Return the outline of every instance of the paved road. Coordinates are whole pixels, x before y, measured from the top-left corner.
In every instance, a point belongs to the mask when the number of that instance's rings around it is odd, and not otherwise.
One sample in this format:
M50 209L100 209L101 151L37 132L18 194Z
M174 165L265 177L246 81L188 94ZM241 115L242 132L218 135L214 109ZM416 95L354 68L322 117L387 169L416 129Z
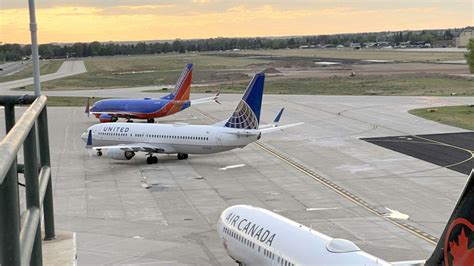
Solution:
M56 73L44 75L40 78L42 82L57 79L79 74L84 73L87 71L83 62L84 61L65 61L61 66ZM12 81L0 83L0 94L20 94L22 93L8 91L11 89L27 86L33 84L33 77L19 80Z
M0 64L0 68L2 69L0 72L0 76L4 76L21 70L25 67L31 64L31 61L19 61L17 62L9 62L2 64Z

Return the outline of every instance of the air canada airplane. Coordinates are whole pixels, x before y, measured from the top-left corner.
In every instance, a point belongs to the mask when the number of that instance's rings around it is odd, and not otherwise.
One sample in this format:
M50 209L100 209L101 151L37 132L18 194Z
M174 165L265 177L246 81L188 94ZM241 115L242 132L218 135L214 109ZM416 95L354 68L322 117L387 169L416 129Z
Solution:
M179 77L174 89L171 93L158 99L147 98L141 99L107 99L96 102L93 106L89 108L89 99L88 101L85 112L94 115L101 123L110 122L116 122L120 118L126 118L128 122L132 122L132 119L145 119L150 123L154 123L156 118L170 115L186 109L190 106L212 101L218 102L219 92L217 92L215 96L193 100L189 100L192 77L193 64L188 64L183 70Z
M229 118L214 125L191 125L183 123L170 124L124 123L113 123L99 124L89 127L82 137L86 142L86 148L95 150L100 157L105 151L108 158L120 160L129 160L133 158L136 152L143 152L148 153L147 164L158 163L158 158L152 154L158 153L169 154L177 154L178 160L187 159L189 154L208 154L221 152L243 147L259 139L262 134L302 124L300 123L280 126L279 121L282 115L283 108L277 115L272 124L259 126L265 76L262 72L255 75L249 84L242 98L234 112Z
M223 211L217 223L217 232L229 256L240 265L281 265L285 266L304 265L395 265L399 266L430 265L443 265L448 266L465 265L474 266L474 169L470 175L462 193L434 251L428 260L392 262L387 262L363 251L351 241L333 238L265 209L246 205L238 205L232 206Z

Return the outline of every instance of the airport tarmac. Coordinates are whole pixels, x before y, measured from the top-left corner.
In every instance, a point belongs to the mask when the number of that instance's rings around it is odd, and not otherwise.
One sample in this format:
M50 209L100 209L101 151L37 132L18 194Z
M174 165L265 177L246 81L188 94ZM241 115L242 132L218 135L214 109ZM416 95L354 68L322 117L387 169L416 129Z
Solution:
M251 144L243 149L212 155L190 155L188 160L178 161L175 156L160 155L158 165L146 165L144 153L128 161L116 161L91 155L85 150L80 135L98 120L84 115L84 108L70 108L52 107L48 109L52 160L56 227L60 230L77 231L78 264L160 263L171 264L228 265L232 263L217 235L215 225L220 214L226 207L236 204L249 204L272 210L328 235L353 241L362 249L387 261L426 259L435 247L433 238L439 237L466 181L466 175L361 140L361 138L460 132L468 131L426 120L406 113L410 109L442 105L473 104L474 97L421 97L265 95L261 121L269 123L281 107L286 107L281 123L305 122L304 125L266 135L256 144ZM159 120L163 123L176 121L209 124L226 118L234 108L241 95L224 94L220 100L222 104L205 104ZM400 220L383 217L390 214L387 208L409 215L409 220ZM339 190L324 181L337 185ZM194 97L204 97L198 93Z

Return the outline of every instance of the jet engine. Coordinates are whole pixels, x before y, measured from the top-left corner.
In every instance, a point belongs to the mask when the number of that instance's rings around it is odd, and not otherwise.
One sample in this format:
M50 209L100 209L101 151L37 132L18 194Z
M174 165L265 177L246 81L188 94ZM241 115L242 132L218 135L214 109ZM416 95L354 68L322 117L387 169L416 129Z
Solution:
M102 123L113 122L117 121L117 117L112 116L107 114L101 114L99 117L99 121Z
M107 153L107 157L111 159L118 160L128 160L132 159L135 155L135 152L133 151L125 151L118 149L109 149Z

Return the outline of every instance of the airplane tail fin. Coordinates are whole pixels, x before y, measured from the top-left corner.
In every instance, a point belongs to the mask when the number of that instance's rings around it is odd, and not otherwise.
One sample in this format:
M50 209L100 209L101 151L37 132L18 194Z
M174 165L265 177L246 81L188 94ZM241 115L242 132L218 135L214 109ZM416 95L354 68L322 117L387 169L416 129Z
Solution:
M92 148L92 130L89 130L88 132L86 144L86 149L88 149Z
M191 63L186 65L184 69L182 71L178 79L174 89L170 94L164 97L165 98L171 100L180 100L182 101L189 100L190 96L190 90L192 81L192 77L193 63L192 65Z
M442 234L434 251L429 259L427 260L425 265L474 265L474 169L473 169L464 188L449 220Z
M264 73L257 73L253 78L249 84L241 100L233 113L225 123L223 127L246 129L258 129L263 95L265 75Z
M85 109L85 113L87 113L88 118L90 115L90 99L88 96L86 105Z

